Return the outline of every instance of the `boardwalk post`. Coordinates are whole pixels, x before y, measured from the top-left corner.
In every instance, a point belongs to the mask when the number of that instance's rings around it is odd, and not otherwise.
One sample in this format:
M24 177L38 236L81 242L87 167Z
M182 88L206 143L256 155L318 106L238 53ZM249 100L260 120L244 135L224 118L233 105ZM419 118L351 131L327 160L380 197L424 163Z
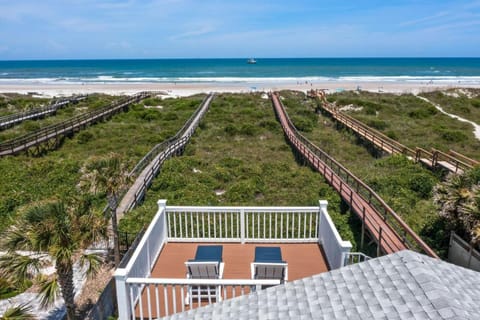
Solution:
M366 208L364 207L363 206L362 213L362 220L361 237L360 248L363 249L364 245L365 227L365 212Z
M380 227L379 234L379 236L377 248L377 256L380 256L381 252L381 248L382 234L382 227Z

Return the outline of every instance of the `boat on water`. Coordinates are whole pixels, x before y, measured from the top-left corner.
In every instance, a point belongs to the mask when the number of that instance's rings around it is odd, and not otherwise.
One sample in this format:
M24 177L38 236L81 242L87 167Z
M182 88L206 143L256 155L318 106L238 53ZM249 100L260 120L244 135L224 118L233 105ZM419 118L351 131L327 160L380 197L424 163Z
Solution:
M247 63L250 64L256 64L257 62L255 59L251 58L247 60Z

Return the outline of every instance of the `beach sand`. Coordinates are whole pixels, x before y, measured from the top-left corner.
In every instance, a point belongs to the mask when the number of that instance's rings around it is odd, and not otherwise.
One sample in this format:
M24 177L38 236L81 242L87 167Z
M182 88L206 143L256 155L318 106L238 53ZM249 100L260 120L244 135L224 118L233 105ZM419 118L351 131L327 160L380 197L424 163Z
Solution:
M160 91L166 96L187 96L199 93L216 92L236 92L271 91L287 89L306 91L312 89L325 89L327 93L331 93L346 90L359 90L375 92L404 93L411 93L416 94L421 92L454 88L480 88L480 84L454 83L385 82L357 82L326 81L322 82L292 82L286 83L274 82L252 83L242 82L188 83L96 83L74 84L37 84L33 83L19 84L0 84L0 93L20 93L25 94L30 93L50 97L68 96L74 94L102 93L116 95L130 95L142 91Z

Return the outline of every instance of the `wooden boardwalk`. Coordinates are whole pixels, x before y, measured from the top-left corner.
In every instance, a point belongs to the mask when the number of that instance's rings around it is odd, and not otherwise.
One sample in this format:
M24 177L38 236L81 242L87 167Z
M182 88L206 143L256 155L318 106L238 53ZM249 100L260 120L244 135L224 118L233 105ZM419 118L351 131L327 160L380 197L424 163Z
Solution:
M327 102L323 94L314 91L309 93L310 97L320 98L319 106L325 111L334 119L355 133L362 138L368 141L378 149L388 154L404 154L408 158L416 162L421 162L429 168L436 168L440 167L454 173L460 174L467 170L472 169L474 166L479 164L478 161L469 158L454 151L450 150L448 154L439 150L432 149L430 152L421 148L412 149L374 129L347 114L342 112Z
M100 109L89 112L72 118L57 124L46 127L20 137L6 141L0 144L0 157L17 154L30 148L53 140L56 142L64 136L70 134L98 121L109 117L118 112L128 107L130 104L138 102L150 96L151 94L147 92L142 92L113 104Z
M158 173L164 161L176 154L181 153L205 113L208 109L215 95L210 93L204 100L196 111L192 116L174 137L155 146L139 163L132 172L131 175L137 178L123 197L117 209L118 220L128 211L132 209L139 202L144 198L146 191L151 184L153 179Z
M42 118L54 114L59 109L67 105L72 103L76 103L87 98L86 94L79 96L74 96L56 101L50 105L43 107L37 108L23 112L21 112L1 117L0 118L0 131L16 125L24 121Z
M343 198L362 221L363 227L367 229L378 245L379 251L387 254L406 249L424 252L433 257L438 257L389 206L371 189L339 163L298 133L289 118L276 93L271 95L275 111L279 119L285 134L294 149L315 169L322 174L329 183Z

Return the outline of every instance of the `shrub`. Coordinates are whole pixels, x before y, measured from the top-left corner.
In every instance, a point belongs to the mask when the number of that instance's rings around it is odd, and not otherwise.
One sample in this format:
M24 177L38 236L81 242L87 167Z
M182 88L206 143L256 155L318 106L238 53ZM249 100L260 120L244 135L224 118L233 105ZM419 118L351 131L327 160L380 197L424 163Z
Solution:
M471 104L472 106L476 108L480 108L480 99L478 98L476 99L472 99Z
M145 106L156 106L160 105L162 100L159 98L148 98L142 101Z
M450 130L444 129L440 131L440 135L445 141L452 142L460 142L468 140L468 136L462 132L458 130Z
M398 138L395 132L391 130L387 130L385 133L386 136L392 139L397 140L398 140Z
M408 114L409 117L415 119L422 119L427 118L438 113L436 112L438 112L435 107L431 106L427 106L425 107L420 108L410 111Z
M252 136L256 135L258 130L257 129L256 127L250 124L245 124L241 126L239 132L240 134L248 136Z
M25 121L23 125L23 128L28 132L36 131L36 130L40 129L41 126L40 126L39 122L31 120L27 120L29 121Z
M433 188L436 183L436 182L432 176L422 173L418 173L416 174L412 174L408 183L409 188L417 193L421 198L426 199L430 198L431 197Z
M225 128L224 130L227 135L230 136L234 136L238 133L238 129L236 128L237 127L231 124L228 124Z
M84 144L90 141L94 138L94 136L91 132L87 131L81 131L77 136L77 140L78 144Z
M297 116L293 116L291 119L295 127L299 130L305 132L310 132L312 131L314 127L314 123L309 119L302 117Z
M374 128L379 130L383 130L387 128L388 126L388 125L385 121L378 119L371 119L367 121L367 125Z
M172 112L169 112L164 115L163 119L169 121L177 120L178 119L178 115L176 113Z

